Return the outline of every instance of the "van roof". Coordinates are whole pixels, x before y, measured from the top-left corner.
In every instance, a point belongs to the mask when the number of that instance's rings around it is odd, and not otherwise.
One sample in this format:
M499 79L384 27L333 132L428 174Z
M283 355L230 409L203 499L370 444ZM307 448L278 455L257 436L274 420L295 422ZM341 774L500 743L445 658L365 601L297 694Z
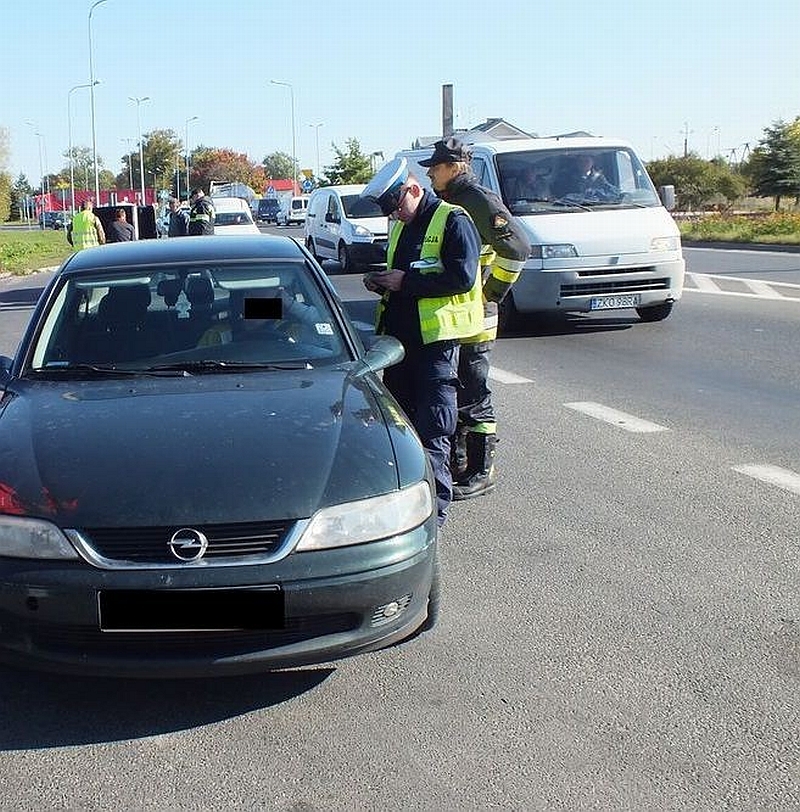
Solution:
M339 195L346 195L359 194L366 188L366 184L343 184L341 185L334 185L321 187L311 194L327 191L333 191Z
M467 145L471 148L478 147L494 153L525 152L568 148L581 149L595 149L603 147L616 147L631 148L631 144L624 140L612 137L598 136L577 136L565 135L559 136L483 141L478 141ZM433 150L432 146L428 148L398 151L397 155L430 155Z

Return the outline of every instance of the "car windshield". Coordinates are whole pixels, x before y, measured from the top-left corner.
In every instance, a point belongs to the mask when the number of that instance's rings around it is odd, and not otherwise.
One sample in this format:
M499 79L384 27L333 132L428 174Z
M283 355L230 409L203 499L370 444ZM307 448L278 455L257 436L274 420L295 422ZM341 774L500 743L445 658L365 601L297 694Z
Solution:
M243 211L238 212L217 212L215 216L215 226L220 226L243 225L251 223L252 219L250 215Z
M223 371L243 366L311 368L352 360L338 322L324 293L303 262L282 260L236 264L143 268L128 273L100 271L91 276L66 277L43 317L31 358L31 368L39 373L76 374L176 371L193 373Z
M567 149L506 153L497 154L497 165L503 197L511 212L516 215L548 213L586 208L634 208L660 206L660 199L643 165L630 149L617 147L597 149Z

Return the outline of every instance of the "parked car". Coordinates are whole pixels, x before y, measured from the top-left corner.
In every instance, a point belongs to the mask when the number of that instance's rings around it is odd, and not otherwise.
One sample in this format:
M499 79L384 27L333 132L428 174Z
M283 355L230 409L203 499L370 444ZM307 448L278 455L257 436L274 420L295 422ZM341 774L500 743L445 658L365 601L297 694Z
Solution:
M280 201L276 198L261 198L258 202L256 218L258 222L273 223L277 223L278 215L280 211Z
M215 235L228 234L260 234L259 230L253 219L249 204L241 198L235 197L212 197L211 201L216 213L214 224Z
M41 229L50 228L58 230L66 228L69 221L65 212L61 211L45 211L40 214L39 219L39 225Z
M233 674L326 661L390 645L433 626L438 612L437 542L435 494L427 456L410 423L381 381L379 372L402 358L402 345L391 337L372 335L368 350L325 274L302 245L287 237L261 235L129 242L84 249L66 260L39 298L14 358L0 360L0 658L25 666L82 673L159 677Z
M307 212L308 200L308 196L296 196L291 198L288 202L279 212L277 216L277 223L281 225L286 225L301 224L305 221Z
M344 273L358 270L372 265L385 263L388 226L388 220L377 204L358 199L366 184L351 184L319 188L311 193L304 225L305 243L310 252L319 260L328 259L338 260ZM357 217L352 214L351 207L358 200L361 210Z

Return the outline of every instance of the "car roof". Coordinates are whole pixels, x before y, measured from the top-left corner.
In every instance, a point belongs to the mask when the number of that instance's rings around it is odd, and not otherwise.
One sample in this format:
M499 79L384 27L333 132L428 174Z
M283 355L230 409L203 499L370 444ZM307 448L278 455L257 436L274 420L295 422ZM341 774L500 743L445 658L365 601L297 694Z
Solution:
M245 200L238 197L211 197L212 203L216 211L232 211L236 212L245 210L249 210L249 206Z
M81 250L67 259L60 269L62 274L91 274L99 269L147 266L166 264L209 262L223 263L250 260L289 260L304 261L306 257L297 241L287 236L259 234L247 235L232 235L194 236L168 239L150 239L110 244Z

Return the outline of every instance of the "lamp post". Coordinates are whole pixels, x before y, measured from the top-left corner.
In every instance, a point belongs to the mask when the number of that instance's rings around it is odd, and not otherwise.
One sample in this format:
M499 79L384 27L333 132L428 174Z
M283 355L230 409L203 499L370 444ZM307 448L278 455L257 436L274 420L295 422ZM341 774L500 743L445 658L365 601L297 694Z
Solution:
M44 196L45 192L44 183L44 168L42 156L42 141L43 135L39 132L35 123L31 121L24 122L33 129L34 133L38 140L38 148L40 172L40 196L41 210L43 213L45 205L44 203L45 199Z
M140 162L141 201L141 205L146 205L145 192L144 167L143 156L143 145L140 118L140 104L149 100L149 97L129 97L130 100L136 103L137 107L137 121L139 142Z
M320 164L319 141L319 128L323 125L324 121L316 124L309 124L309 126L315 129L316 157L316 177L318 183L320 174Z
M131 157L133 153L131 144L134 139L129 137L122 137L120 140L126 143L128 147L127 157L127 161L129 166L129 187L132 192L133 190L133 181L132 162Z
M187 200L191 191L190 184L190 162L189 139L189 124L194 121L198 120L199 116L193 116L186 119L185 126L185 164L186 180Z
M294 194L296 190L297 171L296 150L295 114L293 86L287 82L272 79L269 81L273 84L288 87L290 92L291 108L292 140L292 180L293 186L292 193Z
M72 93L79 89L92 87L90 83L85 83L74 86L68 91L68 131L69 153L70 175L71 205L71 212L75 213L75 195L74 172L74 160L72 134L71 101ZM93 84L98 84L99 80L94 80Z
M92 147L95 187L95 201L99 206L99 170L97 160L96 137L95 112L94 90L95 80L93 66L92 24L92 15L95 8L108 0L96 0L90 8L88 16L89 71L90 101L91 113Z

